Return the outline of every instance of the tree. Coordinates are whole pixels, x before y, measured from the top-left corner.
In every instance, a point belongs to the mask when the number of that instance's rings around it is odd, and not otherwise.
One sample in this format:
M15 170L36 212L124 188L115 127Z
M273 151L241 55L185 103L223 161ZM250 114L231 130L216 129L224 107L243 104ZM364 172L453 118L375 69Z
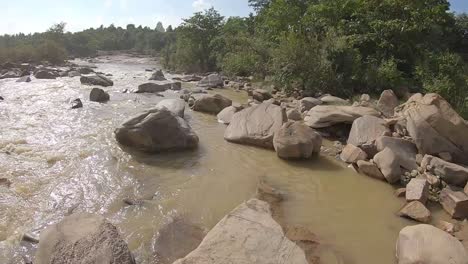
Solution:
M158 22L156 28L154 29L158 32L164 33L165 31L165 29L162 23L163 22Z

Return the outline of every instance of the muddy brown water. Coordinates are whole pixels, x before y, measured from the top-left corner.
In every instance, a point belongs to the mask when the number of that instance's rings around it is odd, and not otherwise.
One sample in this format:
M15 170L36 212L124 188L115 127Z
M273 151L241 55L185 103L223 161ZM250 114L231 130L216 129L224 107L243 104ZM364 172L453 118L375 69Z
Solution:
M155 238L160 227L175 216L183 216L206 230L210 229L226 214L238 205L254 195L258 179L263 178L287 194L284 206L287 223L305 226L312 230L329 249L321 252L323 263L348 263L352 264L373 263L388 264L395 263L394 251L396 238L401 227L413 223L394 215L404 202L393 196L394 187L358 174L332 158L321 156L310 161L288 162L278 159L273 151L228 143L223 138L225 127L213 116L186 110L186 118L200 137L200 145L196 151L150 155L124 152L114 139L113 130L125 120L143 110L154 107L161 98L151 94L121 93L126 89L132 90L149 78L152 72L145 72L146 68L157 67L156 61L146 58L134 58L125 56L99 57L98 71L113 74L114 86L106 89L111 94L111 101L105 104L89 102L88 96L92 87L80 85L79 78L59 78L55 80L34 80L30 83L17 83L13 80L0 80L0 95L6 99L0 103L0 177L8 178L12 183L11 187L0 186L0 263L22 263L22 254L33 259L35 247L20 241L24 231L38 235L40 230L72 212L88 212L102 214L117 226L134 253L138 263L158 263L154 259ZM245 102L248 95L229 90L216 90L236 101ZM122 201L125 197L150 199L139 206L124 206ZM82 109L70 110L70 101L80 97L85 105ZM170 91L164 93L167 98L178 97L177 93Z

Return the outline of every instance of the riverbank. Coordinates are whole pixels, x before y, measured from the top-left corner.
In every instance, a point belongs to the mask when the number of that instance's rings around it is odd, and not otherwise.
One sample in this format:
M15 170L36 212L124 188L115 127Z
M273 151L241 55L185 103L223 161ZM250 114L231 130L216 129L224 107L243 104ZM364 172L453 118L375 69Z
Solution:
M155 71L144 71L159 67L157 62L144 58L118 56L97 58L90 62L74 61L80 65L97 67L94 71L110 74L114 85L103 89L110 94L110 100L104 104L89 101L89 92L94 86L82 85L78 77L58 77L52 80L40 80L33 78L30 83L16 83L16 79L0 81L2 127L1 152L1 173L13 184L8 188L2 187L2 208L6 215L2 220L2 257L7 261L20 260L23 254L33 259L36 247L19 242L23 233L31 233L37 236L48 225L59 222L69 213L88 212L102 215L115 225L139 263L151 263L154 259L154 246L159 229L175 215L181 215L206 231L211 230L216 223L240 204L254 196L259 178L266 178L268 183L287 194L283 204L285 219L290 225L305 226L315 234L324 245L329 245L323 253L324 263L381 263L395 263L394 248L398 233L403 227L415 223L395 215L405 201L394 197L394 187L355 172L334 158L322 155L307 161L286 161L279 159L273 150L228 143L222 138L227 126L218 122L216 116L186 109L185 118L200 139L198 149L188 152L175 152L151 155L124 151L114 138L114 130L131 117L153 107L164 98L154 94L122 93L136 90L140 84L146 83ZM207 90L208 94L219 93L242 105L249 102L248 92L230 88ZM180 98L181 91L168 90L161 93L166 98ZM125 198L146 200L142 205L125 206ZM80 97L84 108L71 110L70 101ZM447 218L440 207L430 207L436 218ZM183 82L182 89L195 90L196 82ZM181 78L185 76L165 73L166 79ZM333 146L333 142L325 142L324 146Z

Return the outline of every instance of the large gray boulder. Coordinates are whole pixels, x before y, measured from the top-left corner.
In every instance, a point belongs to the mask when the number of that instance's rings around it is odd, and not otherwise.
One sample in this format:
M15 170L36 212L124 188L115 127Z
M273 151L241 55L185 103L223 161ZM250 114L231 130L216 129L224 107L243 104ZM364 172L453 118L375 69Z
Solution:
M423 154L436 155L440 153L446 152L450 153L454 161L458 163L468 164L468 142L467 138L468 132L468 125L462 117L458 115L456 111L438 94L427 94L424 96L417 94L409 98L408 102L398 108L398 114L407 118L407 129L409 134L413 139L420 153Z
M384 91L383 91L377 105L378 107L386 117L391 117L395 114L394 113L395 108L399 105L398 97L394 94L393 90L386 90Z
M424 224L413 226L409 226L402 229L399 234L398 240L396 244L396 253L398 261L398 264L468 264L468 255L464 247L456 238L445 232L433 226Z
M99 88L93 88L90 93L90 101L99 102L105 102L109 101L110 97L110 95L106 92L103 90Z
M65 217L61 222L50 226L41 232L39 243L34 263L39 264L62 263L84 263L117 264L133 264L135 263L127 245L118 232L117 228L100 216L86 213L81 213Z
M232 105L223 109L217 116L218 122L224 124L228 125L231 121L234 114L242 110L243 108L241 105Z
M270 102L263 102L263 103L249 107L235 114L225 132L224 137L227 141L236 143L253 145L273 149L273 141L274 133L280 129L287 120L285 111L279 106L275 105Z
M164 83L160 84L156 83L146 83L139 85L137 90L136 93L156 93L163 92L170 89L172 87L170 83Z
M322 101L318 99L311 97L306 97L300 100L299 101L299 111L302 113L309 111L309 110L318 105L322 105Z
M174 114L182 118L184 117L185 107L185 101L181 99L165 99L161 101L156 105L156 109L160 109L165 108L172 112Z
M210 74L210 75L205 77L199 81L198 85L199 87L208 88L216 88L223 87L224 85L224 81L221 75L216 73L214 74Z
M214 114L217 114L227 107L232 105L232 100L229 99L221 95L217 94L210 94L206 95L203 95L195 97L195 101L193 106L192 107L193 110L196 111Z
M387 125L386 121L380 118L373 116L364 116L356 119L353 123L347 143L359 147L365 151L369 155L367 156L373 157L377 152L375 145L376 139L380 137L385 133L390 133L390 130Z
M313 128L323 128L332 126L341 123L352 124L357 118L368 115L369 116L380 116L379 112L372 108L364 107L326 105L318 105L320 106L313 107L307 114L304 120L307 125Z
M414 143L404 139L382 136L377 139L375 143L378 152L382 151L386 148L391 149L395 154L398 157L399 165L409 171L416 170L418 167L416 161L417 149Z
M197 147L199 139L185 120L176 115L166 108L150 110L140 115L129 120L121 125L115 132L116 139L122 145L146 152L157 152L188 149L192 149Z
M40 70L36 72L34 76L35 76L36 79L56 79L57 76L51 72L46 70Z
M468 167L463 166L445 161L439 158L429 155L425 155L421 163L421 167L426 170L439 177L443 180L449 184L455 185L461 187L465 187L468 181Z
M401 179L402 171L400 165L401 163L400 158L389 148L385 148L384 150L376 154L374 158L375 163L381 171L387 181L392 184L397 182Z
M268 100L272 98L272 96L267 90L263 89L256 89L253 91L252 98L260 102L262 102Z
M273 144L278 156L284 159L308 159L315 153L319 153L322 145L322 137L311 128L300 122L289 121L282 126L279 130L274 133Z
M197 249L193 251L184 258L173 263L176 264L204 264L208 263L213 264L239 263L248 264L274 264L283 263L308 264L303 250L285 236L281 226L272 218L272 213L269 205L265 202L254 198L239 206L222 219L207 235Z
M113 86L113 81L103 75L97 74L98 75L90 76L81 76L80 79L81 84L86 85L96 85L105 87L112 86Z

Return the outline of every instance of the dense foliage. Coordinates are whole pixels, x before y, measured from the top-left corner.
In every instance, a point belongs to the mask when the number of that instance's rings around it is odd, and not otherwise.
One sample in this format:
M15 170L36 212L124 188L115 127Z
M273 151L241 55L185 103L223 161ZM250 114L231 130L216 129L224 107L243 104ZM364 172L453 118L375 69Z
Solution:
M188 72L222 71L231 76L254 76L260 79L267 78L273 80L277 86L289 91L299 89L314 93L332 93L339 96L349 96L359 93L379 94L383 89L407 90L439 93L466 115L468 91L467 63L468 59L468 16L464 14L455 15L449 11L449 2L445 0L248 0L256 13L244 18L238 17L225 18L213 9L196 13L174 29L165 29L160 22L153 29L129 25L125 28L110 26L73 33L64 33L64 24L56 25L43 34L6 36L0 37L0 62L9 60L16 61L39 60L60 61L67 55L86 56L95 54L97 50L130 50L161 55L166 68Z

